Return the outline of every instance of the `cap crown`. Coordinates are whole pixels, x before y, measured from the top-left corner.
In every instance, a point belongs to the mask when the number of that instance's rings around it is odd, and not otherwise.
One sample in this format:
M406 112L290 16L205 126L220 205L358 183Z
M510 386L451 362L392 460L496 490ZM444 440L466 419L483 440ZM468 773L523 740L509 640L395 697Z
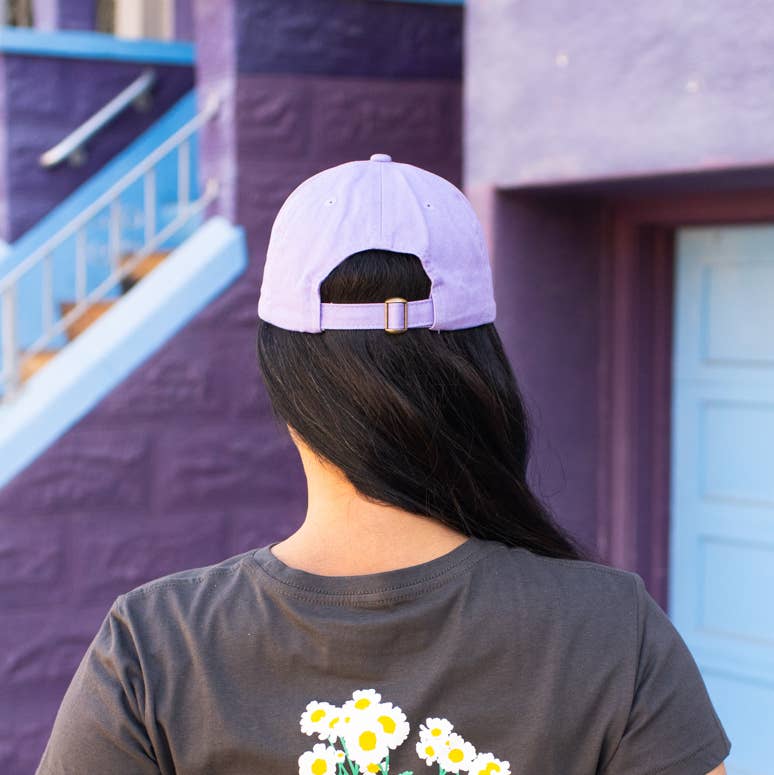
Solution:
M381 249L417 255L431 281L433 315L432 330L466 328L495 320L495 307L490 264L481 225L466 197L458 188L440 176L410 164L394 162L385 154L376 154L369 160L347 162L317 173L300 184L287 198L277 214L271 231L258 306L259 318L292 331L321 332L320 285L330 272L350 255L368 249Z

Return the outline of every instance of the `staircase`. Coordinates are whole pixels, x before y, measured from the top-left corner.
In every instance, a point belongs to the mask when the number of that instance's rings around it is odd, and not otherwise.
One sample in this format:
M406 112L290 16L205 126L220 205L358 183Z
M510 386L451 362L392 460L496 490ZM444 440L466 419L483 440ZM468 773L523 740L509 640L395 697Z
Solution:
M188 120L60 228L22 256L18 249L12 266L4 258L0 266L0 401L11 402L23 391L26 383L111 309L124 296L165 262L170 253L201 224L204 211L217 195L217 185L211 180L200 195L195 177L196 134L218 111L217 101L212 101ZM188 100L194 106L193 95Z
M66 337L68 342L73 341L103 314L116 303L116 299L104 299L90 303L79 316L73 318L71 323L65 328ZM145 277L169 255L169 251L159 251L146 256L140 263L130 269L121 282L121 288L124 293L129 290L138 282ZM30 355L22 351L20 361L20 382L24 383L57 355L59 349L44 349ZM60 302L60 317L65 317L70 315L77 305L75 301ZM132 256L125 256L121 263L126 263Z
M0 257L0 487L4 486L234 282L248 265L244 230L220 216L205 217L206 209L217 198L218 183L209 180L200 192L196 172L198 131L218 113L217 101L211 101L197 113L195 94L190 94L11 246L10 252Z
M231 224L221 216L210 217L164 258L156 256L140 269L148 273L139 281L131 276L132 271L145 262L127 258L126 283L134 283L128 291L113 298L98 300L88 305L93 320L46 361L45 348L26 360L41 358L45 363L23 383L13 399L0 403L0 488L9 482L77 421L85 415L173 336L185 326L244 272L248 264L244 230ZM63 320L74 313L74 308L62 316Z

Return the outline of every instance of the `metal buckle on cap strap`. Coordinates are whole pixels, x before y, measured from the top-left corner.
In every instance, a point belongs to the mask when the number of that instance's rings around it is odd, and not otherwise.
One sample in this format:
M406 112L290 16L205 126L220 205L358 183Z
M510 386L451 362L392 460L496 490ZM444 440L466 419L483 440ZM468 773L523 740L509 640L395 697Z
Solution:
M403 333L408 329L407 320L407 305L408 303L406 299L399 297L392 297L385 300L384 305L385 314L384 329L387 333ZM403 303L403 328L389 328L389 303Z

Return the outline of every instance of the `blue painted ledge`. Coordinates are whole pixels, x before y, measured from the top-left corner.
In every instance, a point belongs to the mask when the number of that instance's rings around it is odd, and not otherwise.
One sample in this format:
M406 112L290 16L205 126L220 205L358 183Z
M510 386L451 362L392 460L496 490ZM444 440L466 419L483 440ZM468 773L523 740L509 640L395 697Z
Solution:
M224 217L217 216L210 219L148 275L26 383L14 401L0 406L0 487L5 485L169 339L236 279L246 268L248 261L243 228L232 226Z
M149 39L124 39L109 34L89 31L41 31L30 28L0 26L0 54L10 54L87 59L109 60L177 65L193 65L195 58L195 49L193 44L181 41L165 41Z

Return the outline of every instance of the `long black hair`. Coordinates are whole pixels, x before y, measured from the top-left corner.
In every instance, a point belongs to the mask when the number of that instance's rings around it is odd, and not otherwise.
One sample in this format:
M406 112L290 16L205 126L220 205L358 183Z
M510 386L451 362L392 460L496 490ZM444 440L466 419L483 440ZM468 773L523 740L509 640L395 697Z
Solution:
M382 330L327 330L317 334L286 330L259 319L257 345L259 364L275 418L288 425L314 452L339 468L359 493L371 500L435 519L467 535L524 547L540 555L587 560L588 554L555 520L526 482L531 433L522 398L494 323L443 332L420 327L392 335ZM393 295L416 301L430 296L430 280L416 255L373 249L353 254L337 266L320 285L322 302L382 302Z

